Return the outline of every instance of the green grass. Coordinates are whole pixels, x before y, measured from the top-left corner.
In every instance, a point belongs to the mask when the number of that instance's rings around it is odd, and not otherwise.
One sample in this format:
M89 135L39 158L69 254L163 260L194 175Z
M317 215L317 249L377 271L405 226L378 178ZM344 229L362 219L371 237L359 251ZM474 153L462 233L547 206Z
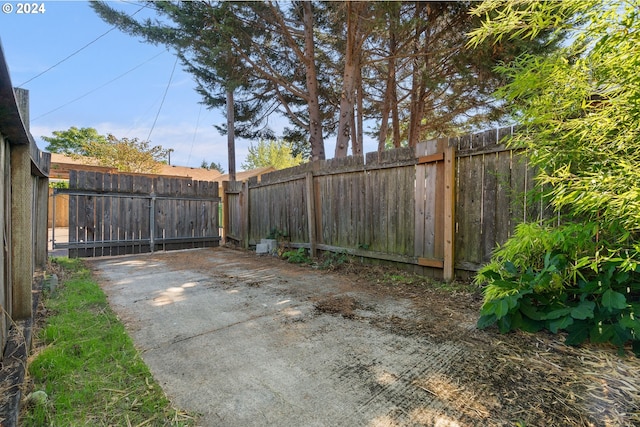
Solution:
M44 305L48 314L42 329L37 333L37 347L28 368L34 390L44 390L49 398L45 404L27 403L21 415L21 426L195 426L194 418L173 408L137 352L123 325L109 307L105 295L81 261L57 258L52 260L52 267L66 277L53 296L44 298Z

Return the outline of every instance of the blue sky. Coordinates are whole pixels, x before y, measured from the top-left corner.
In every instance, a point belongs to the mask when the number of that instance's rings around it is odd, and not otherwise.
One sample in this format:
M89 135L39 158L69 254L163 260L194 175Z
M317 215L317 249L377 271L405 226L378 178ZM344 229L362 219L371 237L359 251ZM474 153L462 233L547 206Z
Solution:
M203 160L219 163L228 171L226 136L220 135L213 125L220 124L225 120L220 111L208 110L199 104L200 98L196 92L194 80L178 63L172 77L176 56L163 46L155 46L121 32L101 20L86 1L36 1L38 5L44 4L44 13L32 14L17 14L18 1L0 0L0 5L11 4L11 13L0 12L0 38L10 72L13 86L28 89L30 93L31 132L42 150L46 145L41 136L51 136L54 130L66 130L72 126L96 128L99 133L151 141L151 145L159 145L172 150L171 163L176 165L199 167ZM236 166L239 171L248 151L249 141L238 139L236 143ZM119 9L134 15L141 7L140 3L122 1L113 3ZM325 153L331 158L335 149L335 137L325 139ZM271 127L279 133L286 120L273 117ZM375 151L377 147L373 141L365 139L364 152ZM154 16L142 9L135 17ZM90 42L89 46L74 54Z
M162 46L155 46L116 30L111 31L80 52L30 82L23 84L107 32L112 27L100 19L86 1L44 1L45 12L40 14L17 14L17 2L0 0L0 4L10 3L13 7L11 13L0 12L0 38L11 75L12 84L30 90L31 132L42 149L46 146L41 136L50 136L54 130L65 130L72 126L96 128L100 134L112 133L117 137L147 139L159 110L158 118L149 139L152 144L172 148L171 163L177 165L199 167L203 159L220 163L228 172L226 138L212 127L225 121L221 113L201 107L192 77L177 64L163 104L162 99L169 82L175 62L175 55ZM236 163L238 170L246 157L249 141L237 140ZM132 14L140 8L139 4L119 2L117 7Z

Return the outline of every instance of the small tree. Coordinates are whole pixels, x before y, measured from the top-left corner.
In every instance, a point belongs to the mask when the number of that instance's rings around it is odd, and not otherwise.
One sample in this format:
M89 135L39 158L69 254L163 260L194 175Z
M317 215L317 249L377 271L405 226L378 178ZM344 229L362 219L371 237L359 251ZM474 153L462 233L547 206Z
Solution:
M90 142L83 146L87 156L97 160L100 165L114 167L122 172L143 173L155 173L159 171L161 163L167 156L168 150L162 148L162 146L155 146L151 147L149 141L140 141L136 138L131 139L125 138L119 139L109 133L106 143Z
M292 144L283 140L272 140L270 141L260 140L255 146L251 143L248 154L246 159L242 166L245 170L270 166L276 169L284 169L302 164L304 160L301 153L295 156L292 153Z
M220 163L213 162L209 163L204 159L203 159L201 164L200 167L204 169L211 170L215 170L223 174L226 172Z
M41 138L49 144L44 149L52 153L87 156L86 148L87 144L106 144L108 139L104 136L99 134L95 128L82 128L72 127L67 130L61 131L53 131L53 137L44 136Z

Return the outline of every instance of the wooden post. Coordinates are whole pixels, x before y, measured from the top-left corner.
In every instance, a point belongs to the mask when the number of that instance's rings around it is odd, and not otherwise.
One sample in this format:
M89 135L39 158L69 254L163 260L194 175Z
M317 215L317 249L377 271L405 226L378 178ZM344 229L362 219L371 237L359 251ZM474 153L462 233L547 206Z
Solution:
M36 206L34 210L36 225L34 228L35 262L35 266L42 268L46 266L47 256L47 234L49 190L48 185L49 180L46 178L38 177L36 180Z
M32 314L32 289L33 275L32 218L33 184L31 174L31 161L29 145L16 145L11 147L11 219L12 237L10 245L11 250L12 304L13 320L20 320L30 318Z
M242 183L242 193L241 195L240 206L242 210L242 237L243 241L242 243L244 248L247 249L249 248L249 235L250 237L249 228L250 224L249 199L249 186L247 181Z
M455 243L455 163L456 159L455 146L449 146L445 148L444 157L444 251L443 280L450 281L455 278L454 264L455 260L454 241Z
M156 219L155 217L156 195L155 191L149 194L149 227L150 249L151 253L155 252L155 233Z
M317 255L317 251L316 247L317 243L317 230L316 225L315 202L315 194L313 172L307 172L305 176L306 200L307 215L310 250L310 256L314 259Z
M221 236L224 240L227 244L226 237L229 231L229 209L228 196L227 192L229 189L229 181L222 181L222 215L223 233L222 231L223 236Z

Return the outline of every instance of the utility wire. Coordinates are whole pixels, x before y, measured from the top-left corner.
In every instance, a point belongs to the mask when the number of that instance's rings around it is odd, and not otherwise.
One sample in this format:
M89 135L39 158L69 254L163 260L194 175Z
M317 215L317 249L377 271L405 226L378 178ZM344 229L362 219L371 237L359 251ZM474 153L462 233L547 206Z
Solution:
M189 165L190 159L193 149L195 143L196 137L198 131L200 119L202 108L202 103L200 103L199 111L198 114L195 128L191 145L188 157L186 164Z
M112 79L98 87L58 107L31 120L34 121L39 119L63 108L87 96L108 85L130 73L156 58L165 53L164 50L159 53L148 59L142 63L136 66L122 74Z
M93 40L53 65L38 74L26 81L18 85L17 87L22 87L32 81L39 77L58 66L88 47L117 28L116 25ZM144 5L130 16L136 15L140 11L146 7Z
M173 77L178 61L178 57L176 54L176 59L173 66L170 77L164 92L158 111L156 115L153 123L148 135L147 140L148 141L150 141L150 138L153 131L162 108L168 91L172 81Z

